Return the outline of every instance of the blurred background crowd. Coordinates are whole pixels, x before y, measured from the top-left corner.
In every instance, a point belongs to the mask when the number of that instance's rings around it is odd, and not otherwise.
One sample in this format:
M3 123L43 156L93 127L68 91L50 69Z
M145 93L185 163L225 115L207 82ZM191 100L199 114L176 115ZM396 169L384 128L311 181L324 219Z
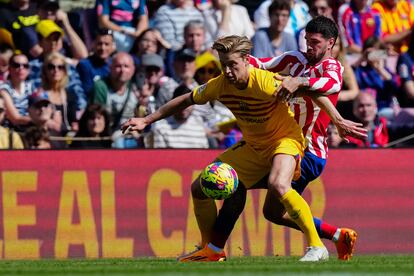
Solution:
M316 0L312 1L290 0L171 0L167 1L141 0L85 0L81 1L47 0L0 0L0 149L133 148L228 148L242 137L232 114L220 102L211 102L202 106L194 106L152 125L141 134L131 133L124 135L119 130L122 123L130 117L147 115L168 101L221 74L220 62L210 48L215 39L221 36L234 34L250 37L253 43L252 54L257 57L269 57L293 50L307 51L303 28L311 18L322 14L337 21L341 33L332 54L344 65L343 87L337 107L345 118L360 122L368 129L368 139L343 143L334 126L328 128L330 147L367 147L414 146L414 4L408 0Z

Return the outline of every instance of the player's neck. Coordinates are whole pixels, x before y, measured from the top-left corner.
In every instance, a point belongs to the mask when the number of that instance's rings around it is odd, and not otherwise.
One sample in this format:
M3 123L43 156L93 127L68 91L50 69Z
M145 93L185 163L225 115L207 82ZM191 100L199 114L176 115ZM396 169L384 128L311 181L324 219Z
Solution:
M234 85L237 89L242 90L246 89L248 85L250 77L250 70L247 70L247 72L243 78L242 78L236 83Z
M246 80L248 81L244 81L244 80L234 84L235 87L239 90L243 90L247 88L249 81L249 79Z
M322 62L327 59L333 58L330 54L328 55L323 56L320 60L316 60L312 61L308 60L309 65L313 66Z

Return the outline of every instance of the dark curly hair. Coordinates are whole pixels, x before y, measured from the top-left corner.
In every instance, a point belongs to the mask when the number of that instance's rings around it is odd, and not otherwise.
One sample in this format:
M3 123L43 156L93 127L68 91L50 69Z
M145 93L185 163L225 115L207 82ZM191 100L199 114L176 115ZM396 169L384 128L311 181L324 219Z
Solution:
M305 29L306 33L319 33L326 39L334 38L335 42L338 36L338 28L336 23L331 19L327 17L323 16L318 16L309 21Z

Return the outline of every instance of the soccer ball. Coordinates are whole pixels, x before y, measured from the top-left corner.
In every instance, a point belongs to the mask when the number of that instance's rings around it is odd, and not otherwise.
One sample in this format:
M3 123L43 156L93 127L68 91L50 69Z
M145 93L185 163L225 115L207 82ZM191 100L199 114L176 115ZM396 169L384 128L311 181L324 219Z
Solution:
M201 174L200 180L200 184L201 188L205 195L211 198L218 200L229 198L236 190L238 186L238 177L236 171L228 164L221 162L215 162L210 164L205 168Z

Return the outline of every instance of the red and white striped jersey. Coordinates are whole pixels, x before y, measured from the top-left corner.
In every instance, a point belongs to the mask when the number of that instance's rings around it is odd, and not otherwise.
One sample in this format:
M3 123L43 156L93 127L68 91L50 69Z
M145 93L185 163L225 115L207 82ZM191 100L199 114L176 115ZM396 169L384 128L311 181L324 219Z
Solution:
M335 106L342 86L342 78L343 68L339 61L333 58L326 59L315 65L309 65L306 57L303 52L295 51L290 51L276 57L270 58L260 58L250 57L250 64L256 67L274 72L278 72L282 75L289 75L295 77L308 77L310 86L308 90L316 91L325 94ZM326 159L328 150L326 129L330 121L329 116L317 105L312 101L310 97L305 97L301 98L293 98L290 102L290 107L295 115L295 119L301 127L307 142L307 150L321 158Z

